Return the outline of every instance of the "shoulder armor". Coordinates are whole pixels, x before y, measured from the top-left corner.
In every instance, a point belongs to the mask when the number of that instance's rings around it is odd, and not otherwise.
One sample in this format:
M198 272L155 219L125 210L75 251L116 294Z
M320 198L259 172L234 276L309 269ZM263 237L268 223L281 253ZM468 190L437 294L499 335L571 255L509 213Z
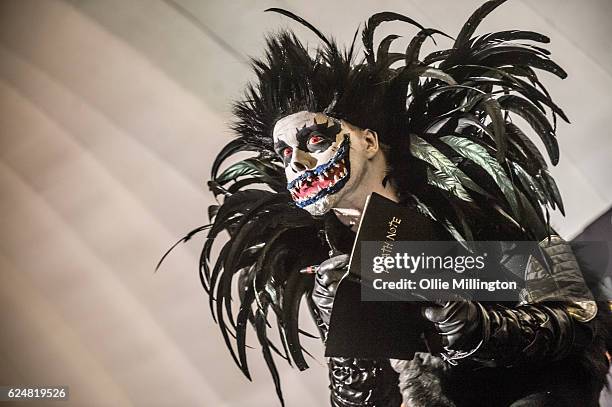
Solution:
M552 263L546 266L533 257L529 258L525 275L526 286L522 293L522 303L531 304L549 301L558 301L566 303L566 312L579 322L587 322L593 319L597 313L597 305L585 282L578 262L571 248L570 244L557 235L552 235L538 243Z

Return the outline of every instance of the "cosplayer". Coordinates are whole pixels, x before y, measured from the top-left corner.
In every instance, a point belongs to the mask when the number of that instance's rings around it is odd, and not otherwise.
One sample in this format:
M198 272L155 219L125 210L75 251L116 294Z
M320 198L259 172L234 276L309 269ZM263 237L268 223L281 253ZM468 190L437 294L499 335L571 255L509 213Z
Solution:
M234 109L236 138L221 151L214 163L209 186L220 204L209 208L210 224L192 231L183 241L202 231L208 232L200 263L201 281L210 298L210 308L236 365L250 378L246 350L247 332L256 335L283 404L280 379L273 359L280 357L302 370L308 367L300 344L299 307L304 298L325 342L336 286L345 269L354 237L356 220L368 195L374 191L404 206L414 207L441 225L451 239L465 241L531 240L539 242L552 261L548 271L536 261L518 266L528 281L541 282L551 275L554 281L572 281L568 286L547 289L543 282L515 305L464 301L425 304L423 314L435 327L445 350L439 354L419 353L411 360L328 358L332 406L596 406L608 366L605 351L604 310L591 299L572 249L549 227L549 210L564 210L561 197L542 154L526 134L527 130L542 140L551 164L558 164L559 152L555 133L557 117L568 121L537 77L542 70L565 79L565 71L549 59L549 52L537 44L549 43L548 37L534 32L513 30L473 36L481 20L504 1L488 1L473 14L455 38L453 46L422 57L420 47L429 38L449 35L423 26L405 16L389 12L374 14L361 31L363 56L355 38L348 48L342 48L302 19L282 9L272 9L310 28L321 42L319 48L308 50L292 32L284 31L269 37L264 58L252 61L256 77ZM374 33L381 23L400 20L419 30L402 53L389 51L399 36L389 34L374 47ZM229 158L245 152L255 153L219 171L222 164ZM215 259L211 259L214 241L222 241L222 231L229 235ZM268 338L268 328L278 327L279 341ZM241 304L237 313L232 308L232 291ZM305 267L317 264L316 273L303 272Z

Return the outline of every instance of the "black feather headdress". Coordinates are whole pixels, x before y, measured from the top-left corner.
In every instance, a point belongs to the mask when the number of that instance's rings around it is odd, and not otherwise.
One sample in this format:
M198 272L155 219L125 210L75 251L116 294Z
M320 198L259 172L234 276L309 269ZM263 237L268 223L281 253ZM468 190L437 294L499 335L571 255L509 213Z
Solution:
M389 168L387 179L395 184L404 204L415 205L443 225L457 240L539 240L549 234L549 210L564 210L560 195L542 154L518 124L526 122L532 133L541 139L553 166L560 158L555 132L557 117L568 120L536 75L544 70L564 79L566 73L549 58L549 52L537 44L549 43L548 37L534 32L513 30L474 36L478 23L505 0L490 0L474 12L455 39L452 47L421 56L421 46L428 37L447 35L394 12L375 13L361 31L364 55L357 56L355 44L359 30L349 47L342 49L305 20L285 10L272 9L310 28L322 42L315 50L308 50L293 33L286 31L268 37L265 57L251 61L257 79L247 87L244 98L234 105L236 137L216 157L208 186L221 204L209 208L210 225L194 230L185 240L204 230L209 230L200 261L200 279L210 299L211 310L235 362L250 378L246 354L247 325L253 326L282 402L279 378L272 355L276 354L302 369L308 368L301 348L297 318L302 296L309 302L313 276L297 272L302 267L325 259L330 248L324 236L325 222L296 207L287 191L283 165L272 149L272 130L278 118L300 111L319 112L377 132L384 146ZM375 50L373 37L379 24L399 20L419 29L403 53L389 51L398 35L385 36ZM213 244L224 232L229 235L215 260L211 258ZM219 171L225 161L244 151L254 154ZM280 340L275 345L266 333L273 323L277 326ZM239 308L236 314L232 307L232 292L237 293ZM274 322L268 319L271 310L275 315Z

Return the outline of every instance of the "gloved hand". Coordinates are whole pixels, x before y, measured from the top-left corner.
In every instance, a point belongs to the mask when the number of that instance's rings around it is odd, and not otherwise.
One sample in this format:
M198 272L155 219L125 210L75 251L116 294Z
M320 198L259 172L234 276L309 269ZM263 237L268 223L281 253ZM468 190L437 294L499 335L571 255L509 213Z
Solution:
M523 363L536 363L543 360L560 360L570 351L576 333L572 319L562 307L553 304L549 306L539 305L522 305L511 309L498 304L484 307L479 302L461 301L451 301L441 305L433 305L423 308L423 315L433 323L442 340L444 351L440 356L451 364L456 364L456 360L468 357L489 366L511 366Z
M539 244L551 259L550 270L546 271L537 261L530 261L525 272L526 288L523 302L519 304L482 304L478 302L455 301L429 305L423 309L423 316L432 322L441 337L445 352L440 355L453 364L456 359L468 357L487 366L514 366L560 360L572 352L580 351L591 345L599 324L594 319L597 313L597 305L592 299L570 246L558 236L554 235Z
M445 301L437 303L430 303L430 305L423 307L422 313L425 318L433 323L436 331L441 337L442 345L447 352L468 352L474 350L483 339L483 323L481 307L475 302L461 299L456 301Z
M338 284L344 274L346 273L350 255L342 254L333 257L320 264L316 269L316 274L314 286L312 294L312 299L319 311L319 315L323 322L328 326L330 321L332 307Z
M399 406L401 402L401 396L397 387L397 375L391 367L387 359L379 359L375 360L335 357L330 357L328 363L331 395L330 399L332 407L350 407L361 406L366 407ZM315 268L315 282L311 297L318 311L319 318L324 325L321 330L325 341L330 320L332 308L338 284L347 271L350 256L343 254L328 259Z

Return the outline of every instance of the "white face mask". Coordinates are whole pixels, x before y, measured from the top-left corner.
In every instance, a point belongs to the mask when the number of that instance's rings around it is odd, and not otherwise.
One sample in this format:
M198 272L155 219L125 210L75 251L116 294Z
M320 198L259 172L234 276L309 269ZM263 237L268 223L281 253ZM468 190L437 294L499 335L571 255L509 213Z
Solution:
M351 138L351 130L341 122L322 113L314 113L303 111L284 117L276 123L273 134L275 150L283 161L288 184L288 188L296 205L307 210L313 215L322 215L330 210L341 199L345 188L351 177L351 167L349 159L349 153Z

